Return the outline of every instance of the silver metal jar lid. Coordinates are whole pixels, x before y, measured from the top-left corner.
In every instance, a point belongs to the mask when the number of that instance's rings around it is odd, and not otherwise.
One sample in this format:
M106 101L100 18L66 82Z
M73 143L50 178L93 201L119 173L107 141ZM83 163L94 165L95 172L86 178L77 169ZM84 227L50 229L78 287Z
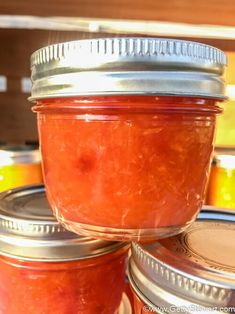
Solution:
M204 44L184 40L151 38L102 38L96 39L80 40L52 45L41 49L33 53L31 58L32 86L31 100L59 97L66 97L90 95L165 95L207 97L217 99L225 99L225 89L223 75L226 62L226 55L218 49Z
M41 160L41 156L39 151L36 147L29 145L14 145L8 144L10 145L4 145L0 146L0 164L1 166L5 165L9 165L21 163L39 163Z
M90 258L109 253L118 249L127 244L115 242L99 240L86 237L82 237L66 230L56 221L52 214L45 196L45 191L43 185L36 185L23 188L15 189L0 194L0 255L14 257L25 260L33 260L50 262L76 260Z
M217 165L219 167L229 169L235 169L235 149L233 148L225 147L227 148L216 148L214 152L213 163Z
M235 311L235 212L224 210L215 210L215 208L207 208L202 210L196 222L182 234L153 243L149 244L140 245L136 243L132 243L132 256L130 260L129 271L129 278L133 288L142 300L152 309L159 307L158 313L228 313L227 309L232 306Z

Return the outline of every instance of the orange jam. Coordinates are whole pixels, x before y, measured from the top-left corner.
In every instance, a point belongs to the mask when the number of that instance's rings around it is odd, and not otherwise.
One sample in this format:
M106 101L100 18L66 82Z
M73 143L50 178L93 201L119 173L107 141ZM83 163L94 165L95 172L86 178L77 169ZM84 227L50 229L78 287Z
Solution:
M104 241L87 237L82 237L65 230L53 217L47 202L43 186L32 185L21 189L14 189L4 193L0 193L0 314L7 314L118 314L119 308L125 288L125 278L129 247L128 243Z
M194 220L202 204L210 164L215 125L215 116L220 110L212 100L182 97L130 96L108 96L106 97L89 97L38 101L34 109L38 114L38 124L43 162L44 177L48 199L58 220L71 230L78 233L112 239L151 239L176 233L182 230Z
M30 314L87 314L114 314L118 309L124 288L124 280L126 257L126 249L122 249L117 252L109 254L109 255L83 261L52 263L25 261L0 256L0 313L9 314L17 314L21 313Z
M80 40L56 44L42 48L32 54L31 63L32 91L30 99L36 103L34 110L37 114L39 135L43 162L43 169L47 196L56 217L67 229L79 234L103 239L120 240L148 241L180 233L194 221L202 203L212 153L216 114L221 112L215 102L225 100L225 85L223 75L227 60L224 53L218 49L201 43L174 39L156 38L115 37Z

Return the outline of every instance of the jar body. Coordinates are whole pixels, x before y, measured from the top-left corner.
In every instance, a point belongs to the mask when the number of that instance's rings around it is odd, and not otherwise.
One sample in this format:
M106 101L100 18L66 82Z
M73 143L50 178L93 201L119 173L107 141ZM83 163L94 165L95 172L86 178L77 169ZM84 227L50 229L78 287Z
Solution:
M64 226L73 232L91 236L116 240L150 240L175 234L185 229L195 218L201 206L208 174L213 144L216 108L215 101L189 98L171 97L107 96L103 97L76 99L61 99L41 101L33 109L38 112L38 124L43 163L44 177L48 199L57 218Z
M51 313L56 314L98 314L102 313L107 314L112 314L117 312L120 303L124 287L125 269L127 257L127 248L122 248L115 252L98 257L80 261L55 263L43 262L22 261L15 259L1 256L0 261L0 312L6 314L17 314L21 313L30 314L47 314Z

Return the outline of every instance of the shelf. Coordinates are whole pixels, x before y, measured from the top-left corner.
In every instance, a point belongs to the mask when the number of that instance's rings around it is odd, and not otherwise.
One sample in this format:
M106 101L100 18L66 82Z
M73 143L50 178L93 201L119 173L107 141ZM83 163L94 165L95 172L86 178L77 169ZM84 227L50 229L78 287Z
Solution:
M149 0L143 1L137 0L114 0L110 1L106 0L67 0L43 0L39 1L33 0L13 0L9 1L1 1L0 6L0 14L12 15L56 16L84 17L95 18L126 19L161 21L167 21L184 23L203 24L235 26L235 4L233 0L211 0L203 1L197 0L191 1L185 0L177 1L173 0L163 1Z

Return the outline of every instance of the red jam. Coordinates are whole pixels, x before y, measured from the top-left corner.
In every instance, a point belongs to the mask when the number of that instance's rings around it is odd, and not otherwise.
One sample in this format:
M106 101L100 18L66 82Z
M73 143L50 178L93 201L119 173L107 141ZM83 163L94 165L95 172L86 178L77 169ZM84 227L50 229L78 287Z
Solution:
M114 314L118 309L124 288L124 284L125 268L127 256L127 249L126 247L114 252L98 257L85 260L69 262L56 262L58 263L46 262L24 261L16 259L0 256L0 313L7 314L17 314L21 313L28 314L92 314Z
M43 161L44 176L48 198L57 219L69 229L77 233L104 238L119 239L152 239L173 234L183 230L196 216L202 204L212 152L216 113L221 112L213 100L177 97L133 96L107 96L105 97L87 97L70 99L64 98L39 101L33 109L38 112L38 123Z

